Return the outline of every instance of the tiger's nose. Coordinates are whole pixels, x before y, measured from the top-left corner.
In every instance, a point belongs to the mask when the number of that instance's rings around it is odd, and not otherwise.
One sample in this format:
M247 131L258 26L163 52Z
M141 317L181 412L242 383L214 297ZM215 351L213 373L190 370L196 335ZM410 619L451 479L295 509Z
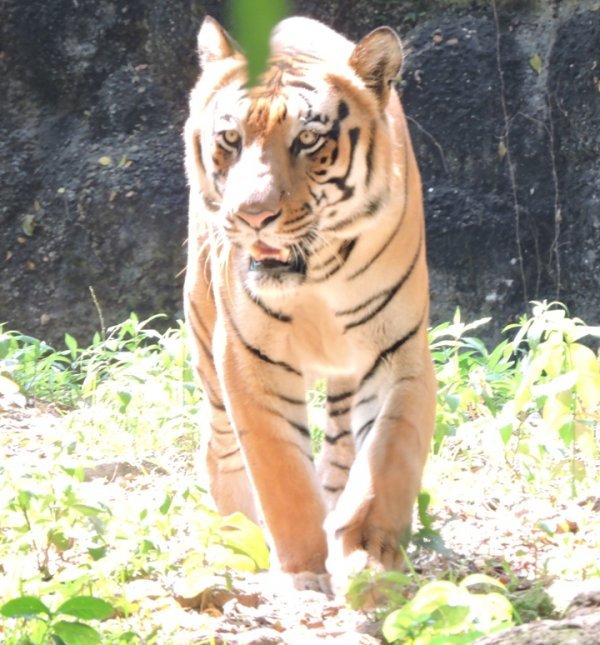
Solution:
M261 206L244 205L237 211L237 216L253 228L257 230L264 228L270 223L279 217L281 211L277 212L267 209Z

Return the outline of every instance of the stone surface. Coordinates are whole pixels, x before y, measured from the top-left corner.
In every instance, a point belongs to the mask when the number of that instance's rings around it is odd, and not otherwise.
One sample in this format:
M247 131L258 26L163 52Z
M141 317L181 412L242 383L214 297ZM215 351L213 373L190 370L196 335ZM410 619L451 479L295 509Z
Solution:
M0 6L0 317L9 327L59 343L66 330L86 343L101 324L89 287L93 289L106 325L118 323L132 310L144 317L163 310L172 317L180 313L187 198L182 162L181 131L186 112L186 97L196 75L195 36L205 12L227 23L224 2L173 0L153 4L135 0L59 0L55 2L6 0ZM527 300L560 298L589 323L598 323L600 296L598 271L600 240L600 60L600 1L498 0L498 17L487 2L384 0L357 1L350 12L344 0L298 0L295 11L321 19L355 39L378 25L389 24L401 33L408 47L401 89L425 183L433 322L449 319L458 305L467 320L492 315L495 321L487 333L497 338L499 327L526 309Z
M482 638L475 641L475 645L600 645L600 611L580 616L570 617L559 620L546 620L528 623L499 633L495 635Z

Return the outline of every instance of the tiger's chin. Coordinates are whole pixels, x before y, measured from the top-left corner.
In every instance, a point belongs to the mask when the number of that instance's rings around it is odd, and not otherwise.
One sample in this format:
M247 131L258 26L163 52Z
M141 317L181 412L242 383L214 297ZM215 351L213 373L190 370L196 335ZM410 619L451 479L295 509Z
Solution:
M301 267L291 266L275 261L257 262L251 259L246 276L246 282L251 291L258 295L263 294L283 295L295 291L305 282L306 276L306 270L305 266Z

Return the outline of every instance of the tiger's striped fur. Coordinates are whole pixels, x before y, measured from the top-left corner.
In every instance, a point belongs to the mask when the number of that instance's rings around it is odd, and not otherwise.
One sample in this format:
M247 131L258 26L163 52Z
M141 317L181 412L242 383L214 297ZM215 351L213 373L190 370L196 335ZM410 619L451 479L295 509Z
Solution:
M245 58L216 21L206 17L198 36L202 74L192 93L185 133L187 171L190 187L189 250L184 304L192 341L193 359L210 405L211 436L206 449L211 491L221 513L240 511L267 525L281 569L286 572L340 573L353 558L392 569L401 566L400 543L407 538L434 424L435 382L426 336L429 304L421 184L403 112L392 84L401 66L402 52L398 36L389 28L379 28L355 45L318 22L294 17L281 22L272 35L270 67L257 87L247 88ZM316 467L312 456L304 390L316 376L327 380L327 420L323 449Z

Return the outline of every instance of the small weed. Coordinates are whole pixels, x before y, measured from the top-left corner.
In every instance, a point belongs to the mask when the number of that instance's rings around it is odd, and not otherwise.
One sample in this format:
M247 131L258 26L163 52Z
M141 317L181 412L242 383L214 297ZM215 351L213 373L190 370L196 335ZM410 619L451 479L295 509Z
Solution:
M13 619L17 623L29 624L31 627L27 641L23 641L20 635L17 640L10 637L4 642L8 645L17 645L26 642L32 645L41 645L52 642L68 645L96 645L101 643L101 634L87 622L94 620L104 621L112 617L115 613L115 608L109 603L99 598L91 596L79 596L68 600L62 603L53 612L38 596L20 596L5 603L0 609L0 614L6 618Z
M383 635L389 643L413 644L469 643L480 637L513 626L513 607L504 594L504 587L492 578L477 573L466 578L458 584L442 580L430 582L422 586L410 601L389 614L384 621L382 629ZM477 585L500 589L484 593L473 592L470 588Z
M411 540L415 546L435 551L443 555L447 555L448 551L444 544L442 535L440 530L434 527L435 517L430 514L429 509L431 497L427 491L423 490L418 496L417 501L417 506L420 525L419 530L412 535Z
M547 480L539 476L545 471L553 475L568 475L570 488L575 495L577 484L588 475L593 479L597 476L600 451L600 362L592 350L579 341L585 336L600 338L600 328L587 326L578 318L569 318L565 308L560 303L533 303L533 315L523 317L518 324L509 325L505 331L516 331L514 338L501 343L490 353L481 341L466 334L487 321L485 319L469 324L461 322L458 310L452 323L443 324L432 330L430 337L439 386L437 419L434 441L434 452L439 452L446 438L455 436L457 429L469 423L485 421L495 429L507 449L507 459L525 480L531 481L531 474L535 472L541 485Z

